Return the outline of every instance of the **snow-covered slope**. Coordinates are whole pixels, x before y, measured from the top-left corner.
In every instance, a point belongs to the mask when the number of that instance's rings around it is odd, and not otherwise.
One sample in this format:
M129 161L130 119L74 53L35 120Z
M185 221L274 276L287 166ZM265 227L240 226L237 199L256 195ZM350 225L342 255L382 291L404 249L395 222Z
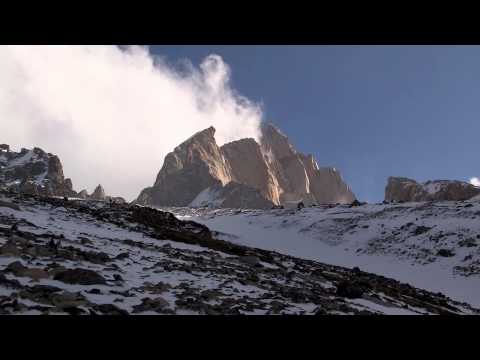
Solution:
M474 314L480 313L468 305L453 301L439 294L433 294L398 282L361 271L332 266L258 249L241 246L216 239L206 227L192 222L180 221L171 214L144 207L88 201L66 201L62 199L31 197L0 192L0 314L205 314L445 314L449 313ZM244 217L247 222L256 215L250 214Z
M176 208L169 208L180 218L187 218L203 223L213 230L219 231L224 238L235 243L277 251L285 254L347 267L357 266L363 270L397 279L428 290L445 293L449 296L480 306L480 202L471 200L464 202L413 203L381 205L366 205L357 207L341 206L312 207L301 210L270 210L266 211L221 209L217 210Z

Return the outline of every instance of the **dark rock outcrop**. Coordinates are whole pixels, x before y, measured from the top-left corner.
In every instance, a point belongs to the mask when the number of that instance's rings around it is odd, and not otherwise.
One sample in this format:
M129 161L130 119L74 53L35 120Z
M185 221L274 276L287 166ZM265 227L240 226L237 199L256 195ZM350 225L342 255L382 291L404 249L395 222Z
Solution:
M62 164L59 158L55 155L48 153L37 147L30 150L22 148L20 152L11 151L8 145L4 144L0 146L0 187L6 188L15 191L33 195L54 196L76 196L76 192L73 189L73 185L71 179L65 179Z
M57 280L65 283L72 284L89 285L102 284L106 284L105 278L101 275L92 270L86 269L77 268L75 269L69 269L59 272L54 276L54 280Z

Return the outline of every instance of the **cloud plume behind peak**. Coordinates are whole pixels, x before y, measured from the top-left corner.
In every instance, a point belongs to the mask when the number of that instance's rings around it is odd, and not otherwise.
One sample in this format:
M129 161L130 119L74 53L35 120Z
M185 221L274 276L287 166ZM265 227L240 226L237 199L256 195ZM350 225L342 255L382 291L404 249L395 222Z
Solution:
M470 184L474 185L475 186L480 187L480 178L476 177L474 177L470 179Z
M77 190L85 188L91 192L98 183L103 184L108 194L124 196L131 201L142 189L152 184L166 154L194 133L210 126L215 126L217 143L221 144L246 137L258 138L262 112L261 107L235 92L230 85L230 69L219 55L210 55L196 68L186 60L181 70L169 65L162 58L153 56L146 47L88 46L0 46L0 142L9 143L13 148L38 146L59 155L63 162L65 175L71 177Z

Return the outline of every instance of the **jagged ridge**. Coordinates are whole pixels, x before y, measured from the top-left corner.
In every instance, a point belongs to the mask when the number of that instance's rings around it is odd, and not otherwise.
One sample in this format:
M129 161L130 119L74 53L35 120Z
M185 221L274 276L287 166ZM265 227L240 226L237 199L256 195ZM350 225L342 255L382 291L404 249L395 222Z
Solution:
M162 206L187 206L200 203L198 197L204 198L205 193L218 193L220 188L230 183L242 185L245 191L239 191L240 185L232 186L236 195L223 189L222 196L229 198L228 205L236 207L267 208L288 202L321 203L350 203L356 198L350 189L343 181L338 171L332 168L320 168L312 155L307 155L297 152L286 136L271 124L264 124L262 128L262 137L259 144L253 139L243 139L226 144L221 147L217 145L214 136L216 130L212 127L197 133L168 154L153 186L142 191L136 202L140 204ZM218 196L210 202L219 208L228 206ZM236 200L237 194L241 199Z

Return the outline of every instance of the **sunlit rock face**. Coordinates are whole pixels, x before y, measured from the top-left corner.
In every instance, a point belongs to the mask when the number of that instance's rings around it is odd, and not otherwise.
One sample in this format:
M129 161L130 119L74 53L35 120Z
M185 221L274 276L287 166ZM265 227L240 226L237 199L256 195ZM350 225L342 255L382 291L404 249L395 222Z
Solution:
M348 186L344 183L339 172L333 168L320 168L312 154L307 155L300 152L297 152L286 136L281 131L271 124L265 124L262 129L262 136L261 145L268 165L275 177L278 184L279 200L280 203L299 200L318 203L350 203L355 200L355 196Z
M136 202L145 205L168 206L199 206L198 195L204 204L210 202L209 206L262 208L294 201L312 203L350 203L356 198L336 170L331 168L319 168L313 156L297 152L286 136L271 124L264 124L261 129L262 133L260 144L251 138L241 139L219 147L215 140L215 129L212 127L197 133L168 154L153 186L142 191Z
M174 206L188 206L201 191L212 186L216 185L218 180L224 186L232 180L230 165L226 162L224 157L214 138L215 129L211 127L197 133L176 148L165 157L164 163L152 188L144 189L137 200L138 203L151 205Z
M480 194L480 188L476 187L469 183L455 180L440 180L428 181L424 183L419 183L412 179L401 177L389 177L385 192L385 200L391 202L411 202L434 201L461 201L470 199Z

